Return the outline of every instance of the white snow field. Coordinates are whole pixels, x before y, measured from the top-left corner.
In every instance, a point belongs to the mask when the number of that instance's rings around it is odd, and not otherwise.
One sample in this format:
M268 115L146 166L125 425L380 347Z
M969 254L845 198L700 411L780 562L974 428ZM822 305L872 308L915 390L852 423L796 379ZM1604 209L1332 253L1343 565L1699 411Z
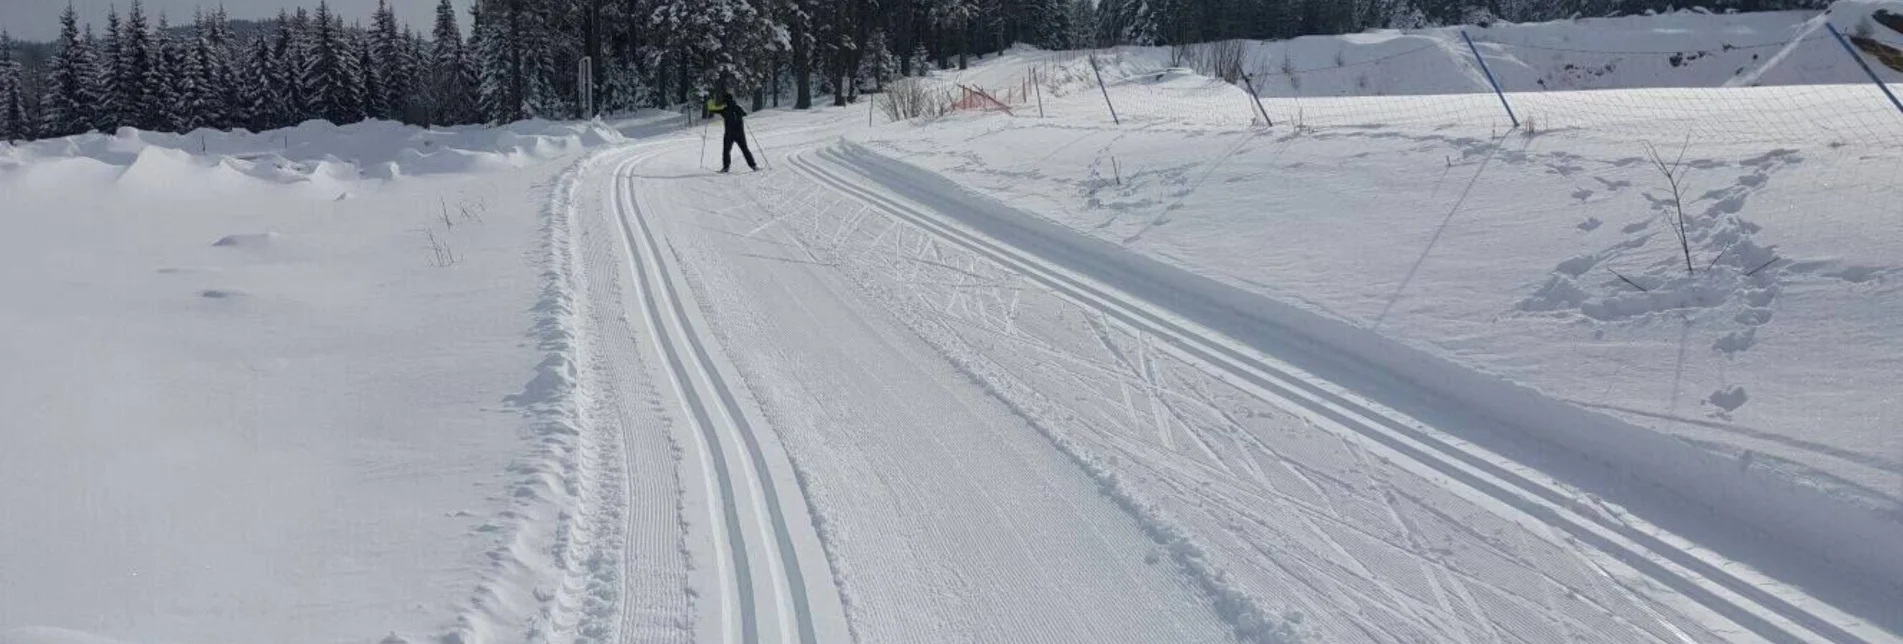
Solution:
M1080 55L1019 51L937 78L1023 98L1012 111L867 126L866 105L750 118L766 172L715 175L718 152L674 117L431 132L378 123L251 134L85 136L0 150L0 420L0 644L438 643L1547 642L1903 642L1903 445L1898 439L1901 115L1826 57L1812 15L1685 15L1474 30L1494 60L1514 59L1513 42L1651 53L1671 38L1732 66L1725 40L1793 45L1745 72L1681 77L1635 52L1590 83L1508 95L1537 119L1531 136L1470 84L1479 71L1440 47L1452 31L1361 35L1274 45L1401 72L1304 99L1270 85L1259 113L1244 90L1171 66L1170 51L1126 49L1107 57L1105 90ZM1685 146L1678 202L1644 151L1649 140L1670 160ZM1551 73L1596 54L1548 51L1516 79ZM1829 19L1851 25L1876 5L1844 5ZM1098 107L1105 95L1129 107L1120 125Z

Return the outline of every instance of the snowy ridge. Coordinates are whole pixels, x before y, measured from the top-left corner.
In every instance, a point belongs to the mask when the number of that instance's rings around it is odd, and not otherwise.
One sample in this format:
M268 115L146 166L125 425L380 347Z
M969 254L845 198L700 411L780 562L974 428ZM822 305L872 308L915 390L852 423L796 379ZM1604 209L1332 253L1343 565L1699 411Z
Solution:
M1553 442L1631 462L1636 474L1663 477L1723 511L1738 512L1783 536L1812 547L1848 548L1859 563L1892 566L1895 560L1875 546L1894 534L1894 526L1842 509L1819 511L1817 498L1791 490L1785 481L1753 479L1719 458L1648 432L1576 410L1419 353L1356 328L1268 301L1028 218L898 162L848 146L823 157L926 203L959 203L967 206L938 212L957 213L959 222L996 239L1008 239L1048 261L1057 256L1066 268L1137 291L1166 308L1167 314L1147 312L1139 304L1115 315L1171 330L1179 314L1254 347L1274 346L1276 355L1345 355L1364 366L1333 369L1333 376L1361 373L1335 382L1361 382L1377 370L1409 381L1406 386L1465 403L1481 413L1540 432ZM1672 536L1607 516L1542 476L1491 456L1479 448L1440 433L1303 376L1293 376L1245 348L1180 330L1162 332L1178 348L1325 419L1429 465L1477 490L1507 502L1603 550L1771 640L1820 638L1833 641L1860 641L1874 634L1843 629L1855 621L1750 572L1735 572ZM991 256L1048 280L1071 281L1074 296L1118 307L1114 295L990 243L967 237ZM1861 535L1817 529L1817 523L1786 523L1793 512L1813 512L1809 519L1843 529L1843 521L1861 522ZM904 207L833 175L829 180L840 188L902 213ZM903 215L911 222L937 229L955 239L968 235L916 215ZM1735 495L1740 487L1770 498ZM1655 452L1627 451L1636 442ZM1282 333L1263 334L1265 325ZM809 171L826 175L808 162Z
M563 123L536 120L498 127L421 128L388 121L369 121L343 126L314 120L295 127L264 132L199 130L185 135L123 128L115 135L95 133L0 147L0 172L70 159L90 161L104 168L119 169L127 182L151 172L164 172L159 160L206 167L229 175L285 183L379 179L438 174L506 171L626 140L621 133L601 122Z
M1862 84L1869 81L1822 28L1827 20L1848 34L1865 30L1870 14L1886 5L1882 0L1836 2L1827 13L1791 11L1719 14L1685 11L1661 15L1402 30L1381 30L1334 36L1306 36L1283 41L1244 41L1240 62L1263 97L1392 96L1491 93L1492 89L1462 37L1463 31L1474 39L1502 87L1509 92L1568 90ZM1049 91L1059 96L1097 88L1084 52L1046 52L1022 46L968 70L936 72L938 78L990 88L1015 88L1026 65L1040 66ZM1102 53L1097 60L1107 82L1128 82L1182 67L1201 67L1196 45L1180 61L1168 47L1120 47Z
M489 525L501 535L501 544L489 555L495 566L445 640L466 643L525 641L537 643L616 640L623 633L683 633L686 605L676 602L674 615L651 625L640 621L647 613L631 604L627 576L638 566L653 566L651 574L685 576L680 534L631 534L635 522L650 520L641 511L657 509L635 504L629 462L637 437L619 424L619 382L606 379L612 349L597 346L602 317L593 308L591 292L603 278L590 271L578 217L585 204L584 189L597 180L620 150L602 150L577 162L553 184L543 218L543 288L531 334L545 355L532 380L507 402L529 422L527 440L532 449L508 469L519 478L511 491L515 506ZM658 510L678 516L677 493L657 493ZM659 564L642 548L658 545L661 552L675 554L675 565ZM666 614L668 606L659 603L649 609ZM679 458L662 451L664 462Z

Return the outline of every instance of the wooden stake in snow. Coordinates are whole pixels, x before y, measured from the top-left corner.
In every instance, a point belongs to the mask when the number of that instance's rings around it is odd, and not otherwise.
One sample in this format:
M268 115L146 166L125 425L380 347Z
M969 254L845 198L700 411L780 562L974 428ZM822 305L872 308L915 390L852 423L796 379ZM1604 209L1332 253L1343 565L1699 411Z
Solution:
M1108 93L1094 54L1090 54L1090 60L1096 79L1097 80L1115 124L1120 125L1120 120Z

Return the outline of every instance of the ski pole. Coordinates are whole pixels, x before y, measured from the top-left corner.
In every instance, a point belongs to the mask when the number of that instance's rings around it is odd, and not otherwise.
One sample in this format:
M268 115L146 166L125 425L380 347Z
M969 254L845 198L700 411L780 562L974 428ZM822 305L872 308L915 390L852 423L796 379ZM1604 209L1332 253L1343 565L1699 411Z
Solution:
M708 142L708 129L711 124L711 119L703 125L703 135L702 133L703 144L700 155L700 169L704 170L707 169L706 162L706 150Z
M768 155L766 149L759 144L758 134L748 130L747 134L753 139L754 147L759 150L759 153L765 168L771 170L770 154Z

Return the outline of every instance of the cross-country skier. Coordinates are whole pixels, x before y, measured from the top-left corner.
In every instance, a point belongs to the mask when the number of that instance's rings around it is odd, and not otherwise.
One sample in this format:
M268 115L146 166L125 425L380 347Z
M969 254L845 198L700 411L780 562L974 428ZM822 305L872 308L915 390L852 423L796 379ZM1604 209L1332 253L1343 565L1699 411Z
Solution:
M736 103L731 93L723 93L719 101L709 100L706 107L709 112L720 114L724 120L724 136L721 173L730 172L733 147L737 144L740 148L749 167L755 171L759 169L747 143L744 121L747 112Z

